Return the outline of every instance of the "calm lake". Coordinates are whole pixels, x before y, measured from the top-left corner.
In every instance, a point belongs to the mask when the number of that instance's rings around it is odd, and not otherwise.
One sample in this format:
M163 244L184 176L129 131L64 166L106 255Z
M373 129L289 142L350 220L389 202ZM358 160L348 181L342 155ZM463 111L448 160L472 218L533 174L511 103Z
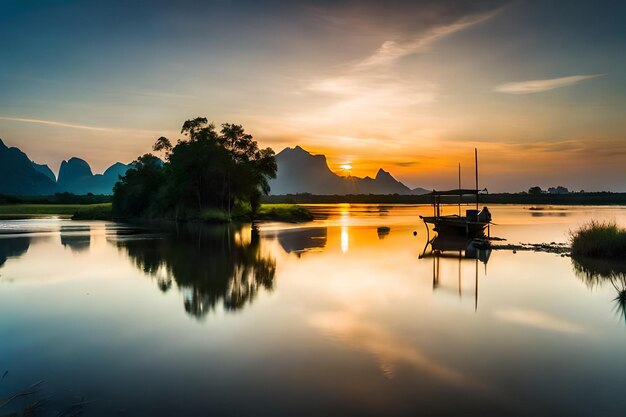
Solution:
M37 399L44 399L44 416L80 406L85 415L106 416L232 415L236 416L311 415L522 415L623 416L626 409L626 326L624 305L617 296L626 289L626 275L576 264L571 258L552 253L504 250L468 252L449 251L438 257L425 248L427 234L418 216L432 213L430 206L312 205L317 220L306 224L263 223L258 229L183 225L163 231L107 222L82 222L53 219L0 221L0 376L0 398L8 397L40 381L29 398L18 398L0 409L1 416ZM560 207L529 210L529 206L490 206L495 224L490 234L507 239L503 244L568 242L568 231L592 218L614 220L626 227L626 207Z

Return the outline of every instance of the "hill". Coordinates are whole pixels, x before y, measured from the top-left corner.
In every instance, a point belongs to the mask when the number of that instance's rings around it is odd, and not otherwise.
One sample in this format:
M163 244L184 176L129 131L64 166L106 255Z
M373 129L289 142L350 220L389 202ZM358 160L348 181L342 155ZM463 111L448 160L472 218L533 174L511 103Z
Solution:
M17 148L14 147L8 148L0 138L0 194L15 195L37 195L52 194L57 192L57 184L46 173L42 173L41 170L45 171L41 165L34 165L27 155Z
M83 195L89 193L101 195L110 195L115 184L131 165L118 162L109 167L103 174L93 174L91 168L87 162L79 158L74 157L62 162L57 179L51 169L46 164L39 164L31 160L26 154L16 147L7 147L0 138L0 194L22 196L50 195L61 192L66 192Z

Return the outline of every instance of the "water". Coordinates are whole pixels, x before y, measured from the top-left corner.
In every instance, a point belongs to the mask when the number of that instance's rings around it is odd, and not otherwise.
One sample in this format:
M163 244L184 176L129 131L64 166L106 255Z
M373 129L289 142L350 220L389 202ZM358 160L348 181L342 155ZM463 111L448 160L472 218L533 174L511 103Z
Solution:
M427 234L417 215L430 213L430 207L363 205L314 205L318 220L304 225L269 223L254 231L246 227L179 227L162 231L104 222L79 222L57 219L0 222L0 377L0 399L43 379L31 396L14 400L0 414L19 408L36 399L44 399L43 416L78 407L87 415L103 416L126 415L460 415L622 415L626 402L622 389L626 373L626 321L617 295L626 288L624 275L575 265L570 258L550 253L499 251L476 254L480 261L452 251L445 257L422 256ZM626 207L565 207L535 211L522 206L492 206L495 225L490 232L512 243L567 242L567 232L591 218L614 220L626 226Z

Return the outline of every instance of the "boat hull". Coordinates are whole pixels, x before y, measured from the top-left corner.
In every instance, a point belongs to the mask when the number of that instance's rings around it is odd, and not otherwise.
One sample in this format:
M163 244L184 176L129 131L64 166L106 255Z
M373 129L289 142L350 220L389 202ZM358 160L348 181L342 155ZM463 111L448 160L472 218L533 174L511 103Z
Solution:
M440 235L445 236L459 236L469 238L484 236L489 223L483 222L469 221L465 218L456 216L450 217L424 217L423 219L426 224L433 224L434 228L432 229Z

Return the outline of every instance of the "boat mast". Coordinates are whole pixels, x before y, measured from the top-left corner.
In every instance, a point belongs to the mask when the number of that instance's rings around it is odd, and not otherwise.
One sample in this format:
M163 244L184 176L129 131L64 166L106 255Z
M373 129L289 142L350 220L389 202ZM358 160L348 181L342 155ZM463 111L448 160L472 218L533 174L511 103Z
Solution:
M459 192L458 211L458 215L461 216L461 207L462 195L460 194L461 192L461 170L460 163L458 163L458 186Z
M476 210L480 209L479 208L479 200L478 193L479 189L478 180L478 165L477 152L477 148L475 148L475 176L476 196Z

